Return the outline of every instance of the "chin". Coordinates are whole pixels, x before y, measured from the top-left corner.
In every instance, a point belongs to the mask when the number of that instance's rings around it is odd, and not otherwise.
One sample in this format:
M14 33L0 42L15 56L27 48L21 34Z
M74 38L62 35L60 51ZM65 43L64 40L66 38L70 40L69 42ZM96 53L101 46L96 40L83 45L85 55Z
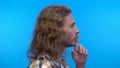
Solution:
M66 45L66 47L74 47L74 45Z
M69 41L68 44L67 42L65 47L75 47L75 45L76 43L72 41Z
M66 47L75 47L75 44L70 44L72 45L66 45Z

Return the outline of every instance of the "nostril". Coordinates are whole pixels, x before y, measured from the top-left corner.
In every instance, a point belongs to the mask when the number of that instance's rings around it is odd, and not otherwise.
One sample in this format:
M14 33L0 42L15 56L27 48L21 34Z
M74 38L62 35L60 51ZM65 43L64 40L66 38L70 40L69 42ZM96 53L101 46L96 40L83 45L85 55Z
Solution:
M80 33L78 32L77 32L76 35Z

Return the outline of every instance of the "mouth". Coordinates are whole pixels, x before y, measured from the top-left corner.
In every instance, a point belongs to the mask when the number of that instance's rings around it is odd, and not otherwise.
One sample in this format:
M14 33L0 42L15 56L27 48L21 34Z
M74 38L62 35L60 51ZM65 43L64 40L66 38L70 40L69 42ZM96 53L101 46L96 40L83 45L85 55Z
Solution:
M77 35L75 38L74 43L78 43L79 36Z
M68 47L74 46L75 47L78 43L79 36L77 34L75 37L71 39L70 44L69 45L71 46L65 46Z

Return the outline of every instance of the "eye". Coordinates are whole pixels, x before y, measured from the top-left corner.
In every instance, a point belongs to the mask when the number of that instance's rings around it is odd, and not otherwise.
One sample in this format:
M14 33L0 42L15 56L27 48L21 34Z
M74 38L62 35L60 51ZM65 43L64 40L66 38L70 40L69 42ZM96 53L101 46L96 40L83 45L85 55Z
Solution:
M75 25L75 23L74 23L71 25L72 29Z

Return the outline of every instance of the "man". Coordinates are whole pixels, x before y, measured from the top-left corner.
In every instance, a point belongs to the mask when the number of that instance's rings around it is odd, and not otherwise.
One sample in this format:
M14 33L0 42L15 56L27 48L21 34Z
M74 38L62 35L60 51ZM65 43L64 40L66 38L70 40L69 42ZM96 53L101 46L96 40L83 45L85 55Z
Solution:
M34 29L34 34L32 42L27 54L27 55L31 62L29 66L27 67L32 68L69 68L68 65L65 60L63 54L65 50L65 48L73 46L75 47L71 54L72 54L72 58L74 59L76 64L76 68L85 68L85 65L87 57L87 51L86 49L81 46L83 45L78 46L78 35L79 31L77 27L75 26L75 22L73 18L72 19L71 11L70 9L64 6L57 5L53 5L51 6L46 7L48 8L43 9L38 17L36 24L35 31Z

